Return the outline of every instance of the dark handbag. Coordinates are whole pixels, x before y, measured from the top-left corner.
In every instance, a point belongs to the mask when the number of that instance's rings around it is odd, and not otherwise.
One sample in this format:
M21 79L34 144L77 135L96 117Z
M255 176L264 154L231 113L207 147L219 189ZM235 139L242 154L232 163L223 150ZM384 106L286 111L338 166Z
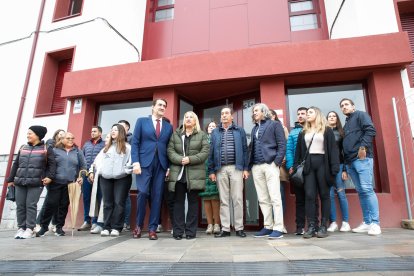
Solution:
M8 189L8 191L6 195L6 200L9 200L14 202L15 200L15 187L13 186L9 186Z
M296 187L303 188L304 186L304 179L303 172L305 164L305 161L309 153L309 150L313 141L315 134L312 137L311 141L303 159L301 163L294 168L294 170L290 176L291 181L295 184Z

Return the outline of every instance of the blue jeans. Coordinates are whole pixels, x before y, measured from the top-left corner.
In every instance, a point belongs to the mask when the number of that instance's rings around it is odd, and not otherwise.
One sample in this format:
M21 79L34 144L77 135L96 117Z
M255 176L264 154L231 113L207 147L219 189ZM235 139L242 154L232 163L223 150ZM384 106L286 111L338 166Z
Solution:
M342 221L347 222L349 221L349 216L348 203L345 191L345 184L343 180L342 179L342 174L343 164L340 164L340 170L337 175L336 178L336 187L334 186L331 187L330 190L331 209L330 216L330 221L332 222L336 221L336 213L335 194L335 190L338 197L338 199L342 215Z
M364 221L367 225L373 223L378 224L380 223L379 216L379 207L378 200L373 188L373 158L366 158L362 160L357 159L347 166L349 175L350 175L354 184L359 197L361 207Z
M84 212L84 222L93 223L94 225L97 221L97 217L92 218L92 222L90 215L89 217L91 199L92 185L89 181L88 177L84 176L83 178L82 191L83 196Z

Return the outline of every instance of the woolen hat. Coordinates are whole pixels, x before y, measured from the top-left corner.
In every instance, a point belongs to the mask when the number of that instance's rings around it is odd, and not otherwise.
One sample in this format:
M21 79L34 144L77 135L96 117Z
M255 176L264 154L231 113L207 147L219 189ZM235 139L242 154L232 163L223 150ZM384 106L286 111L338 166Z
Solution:
M35 125L28 128L33 131L39 138L39 140L42 140L45 136L47 132L47 128L43 126L37 125Z

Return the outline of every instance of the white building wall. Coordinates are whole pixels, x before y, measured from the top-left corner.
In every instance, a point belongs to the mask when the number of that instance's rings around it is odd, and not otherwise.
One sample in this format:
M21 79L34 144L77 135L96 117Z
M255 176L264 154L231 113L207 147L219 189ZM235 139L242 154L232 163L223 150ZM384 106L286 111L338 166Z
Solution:
M17 140L15 151L26 142L26 132L29 126L36 124L44 125L49 129L45 139L51 138L55 130L60 128L67 129L70 109L70 102L68 102L65 114L52 116L34 117L35 107L46 53L58 51L66 48L75 47L72 71L136 62L140 61L144 28L146 1L142 0L123 0L119 1L103 0L84 0L82 15L58 21L52 23L55 4L55 0L47 0L44 11L32 70ZM11 41L27 37L35 30L41 4L41 0L12 0L14 1L0 1L0 89L3 99L0 103L0 123L4 129L0 145L0 157L5 157L0 167L0 180L3 180L7 164L6 160L11 146L22 93L33 40L33 36L17 41ZM15 225L14 221L3 221L15 217L11 208L12 204L7 203L4 208L2 227ZM109 26L109 24L127 39L135 48L126 41ZM72 25L90 21L90 22L70 27ZM4 180L0 182L1 191ZM55 30L63 27L68 27L61 30Z
M332 31L331 39L347 38L354 37L391 33L399 31L396 8L393 0L346 0L338 16ZM405 98L407 105L410 123L413 137L414 137L414 89L410 87L407 69L401 72ZM325 4L328 28L331 32L333 22L343 0L325 0ZM399 122L404 124L409 122Z

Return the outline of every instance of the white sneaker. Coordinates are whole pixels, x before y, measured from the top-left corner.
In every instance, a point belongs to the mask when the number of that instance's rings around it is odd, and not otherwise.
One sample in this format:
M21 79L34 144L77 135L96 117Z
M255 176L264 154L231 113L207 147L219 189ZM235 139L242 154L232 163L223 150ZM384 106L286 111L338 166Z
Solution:
M41 227L39 224L36 224L36 227L34 228L34 232L36 232L36 233L40 231Z
M92 234L98 234L102 232L103 230L103 228L101 226L97 225L89 232Z
M160 233L163 232L163 228L161 224L158 224L156 231L156 233Z
M214 234L219 234L221 232L220 225L218 224L214 224L213 231Z
M22 236L25 231L26 230L24 230L21 228L19 228L14 237L16 239L22 239Z
M352 232L357 233L364 233L368 232L371 228L371 224L367 224L364 222L362 222L359 226L353 229L352 228Z
M327 230L329 232L333 232L338 231L338 226L336 222L335 221L331 223Z
M34 237L34 233L32 229L28 228L27 228L21 236L21 239L27 239L32 238Z
M351 228L348 222L343 221L340 229L340 232L347 232L351 231Z
M102 230L101 232L101 236L104 237L106 237L110 235L110 234L109 230Z
M93 225L92 223L91 230L95 229L96 225L97 226L99 225L95 223Z
M50 230L54 232L55 234L56 232L56 228L57 230L56 225L54 225L52 224L50 228Z
M379 225L374 223L372 223L370 228L368 232L368 235L373 235L371 236L380 235L381 233L381 229Z
M213 232L213 225L212 224L208 224L208 226L206 230L206 234L212 234Z
M112 237L118 237L120 233L119 232L118 230L114 229L112 229L110 235Z

